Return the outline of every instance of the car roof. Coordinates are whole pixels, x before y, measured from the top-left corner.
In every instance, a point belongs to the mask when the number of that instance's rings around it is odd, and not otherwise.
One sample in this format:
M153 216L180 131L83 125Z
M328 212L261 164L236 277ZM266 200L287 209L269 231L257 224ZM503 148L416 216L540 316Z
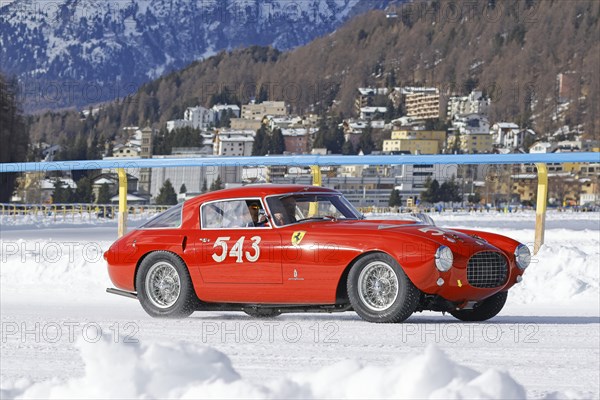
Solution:
M336 190L323 187L307 185L287 184L252 184L245 186L215 191L209 193L203 194L188 200L185 202L191 205L194 203L202 203L202 202L228 198L251 197L261 197L280 194L305 192L321 192L340 193Z

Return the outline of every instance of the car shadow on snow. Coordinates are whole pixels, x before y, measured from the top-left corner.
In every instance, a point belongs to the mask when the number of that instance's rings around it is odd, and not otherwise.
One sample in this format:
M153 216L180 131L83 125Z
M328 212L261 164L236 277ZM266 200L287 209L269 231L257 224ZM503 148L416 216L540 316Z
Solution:
M504 316L498 316L489 320L480 322L473 322L474 323L507 324L527 324L550 325L575 325L600 324L600 317L590 316L513 316L508 315ZM411 316L406 322L412 323L435 324L446 324L450 323L467 324L472 322L464 322L456 319L449 315L445 315L438 318L426 316Z
M363 321L360 317L354 313L285 313L276 317L270 317L260 318L249 316L242 312L197 312L188 318L202 320L212 319L210 320L229 321L233 320L238 321L277 321L294 322L314 321L316 320L325 322L328 321L351 321L349 320Z
M478 322L466 322L458 320L448 314L436 316L414 314L405 321L405 323L432 324L463 324L478 323L483 324L487 323L500 324L528 324L551 325L577 325L600 324L600 317L596 316L519 316L501 315L486 321ZM230 312L222 313L212 312L208 314L200 312L195 314L190 318L201 320L206 320L229 321L233 320L240 321L259 321L264 320L268 321L299 322L321 321L325 322L329 321L336 322L363 322L368 325L369 322L364 321L354 312L328 314L326 313L308 313L304 314L288 313L282 315L274 318L256 318L237 312Z

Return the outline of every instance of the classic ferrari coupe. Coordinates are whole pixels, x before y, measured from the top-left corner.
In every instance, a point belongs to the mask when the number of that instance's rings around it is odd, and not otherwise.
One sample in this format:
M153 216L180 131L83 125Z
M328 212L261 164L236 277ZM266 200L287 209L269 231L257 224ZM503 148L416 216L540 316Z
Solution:
M254 317L271 317L290 312L337 312L353 310L367 322L402 322L415 312L426 310L446 312L463 321L482 321L493 317L500 312L506 302L508 290L521 279L531 257L527 246L507 237L485 232L436 227L430 219L408 217L404 220L367 219L338 191L321 187L296 185L251 185L203 194L171 208L117 240L104 255L110 277L116 288L108 288L108 292L138 299L146 312L154 317L182 318L201 310L242 311Z

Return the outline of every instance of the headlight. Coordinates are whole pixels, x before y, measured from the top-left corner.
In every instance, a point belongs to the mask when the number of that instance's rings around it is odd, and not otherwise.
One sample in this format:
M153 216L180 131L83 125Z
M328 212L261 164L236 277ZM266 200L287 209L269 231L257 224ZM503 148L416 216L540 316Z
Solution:
M435 254L435 262L436 266L439 271L444 272L448 271L452 267L453 261L453 254L449 247L441 245L437 250Z
M531 259L531 255L530 251L528 247L522 244L519 244L516 248L514 253L516 262L518 267L523 270L524 270L529 266Z

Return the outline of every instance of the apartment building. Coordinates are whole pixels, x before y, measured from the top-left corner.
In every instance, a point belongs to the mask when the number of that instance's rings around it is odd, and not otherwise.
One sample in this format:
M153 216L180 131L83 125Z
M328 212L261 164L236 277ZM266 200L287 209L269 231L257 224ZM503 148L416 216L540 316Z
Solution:
M216 104L211 109L215 114L215 120L220 120L224 115L228 113L234 118L239 118L241 110L238 105L234 104Z
M239 130L228 129L218 132L215 138L213 149L215 155L224 156L251 156L254 141L255 131L249 130Z
M484 134L461 134L457 131L448 135L447 143L447 147L451 152L457 150L462 153L476 154L479 153L490 153L493 148L493 137L490 133Z
M450 120L456 115L461 114L478 114L487 115L491 104L490 99L484 97L482 91L474 90L467 96L451 96L448 102L447 115Z
M403 93L406 111L406 114L411 117L418 119L436 119L440 118L440 96L438 88L403 88Z
M230 128L237 130L252 130L256 131L260 128L262 124L262 120L247 119L241 118L232 118L230 121Z
M410 152L410 154L439 154L444 147L446 139L446 131L440 131L416 130L402 127L392 131L391 138L383 141L383 152Z
M382 117L387 111L387 107L381 107L370 106L366 107L362 107L360 110L360 119L363 120L371 120L377 116L378 116Z
M183 119L173 120L167 121L167 129L170 133L171 130L189 127L196 129L207 129L212 125L214 125L217 119L217 113L215 110L206 108L201 106L197 106L195 107L189 107L185 110Z
M388 95L388 88L358 88L357 90L358 92L355 101L355 109L357 114L361 114L361 109L372 106L374 105L378 97L384 97Z
M283 116L287 115L287 108L285 102L281 101L266 101L259 104L250 104L242 105L241 116L242 119L252 120L256 120L261 121L265 115L276 116Z
M127 143L128 144L114 146L112 158L140 158L141 149L140 147Z
M317 132L316 128L289 128L285 129L282 129L282 133L284 140L284 148L286 152L297 154L304 154L308 153L310 149L311 139L313 135Z

